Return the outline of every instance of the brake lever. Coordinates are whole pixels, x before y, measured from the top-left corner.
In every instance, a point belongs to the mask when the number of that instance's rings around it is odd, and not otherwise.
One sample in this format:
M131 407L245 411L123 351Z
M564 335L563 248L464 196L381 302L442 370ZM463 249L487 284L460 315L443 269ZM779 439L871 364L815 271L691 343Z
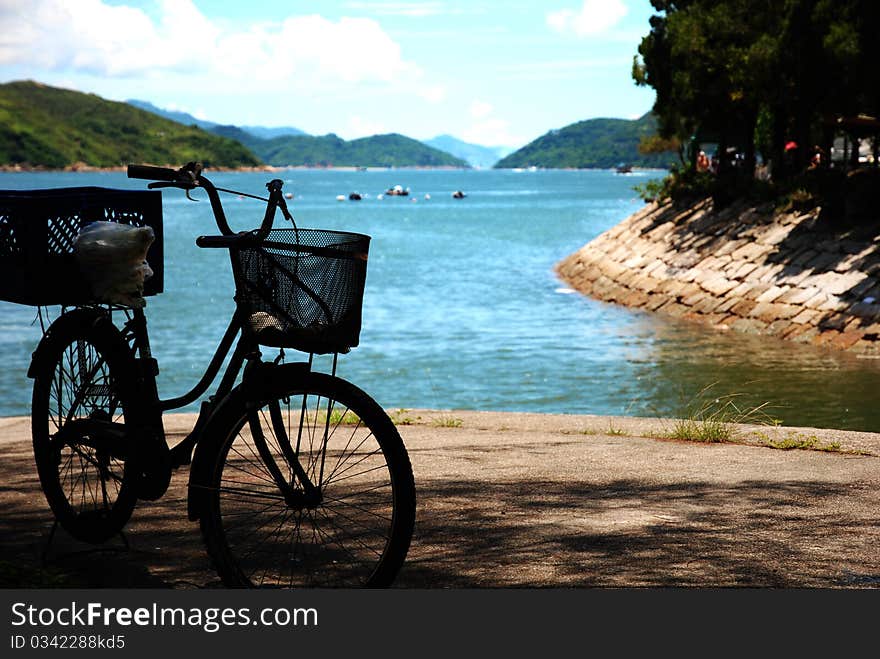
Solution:
M199 186L192 184L177 182L155 181L157 182L152 182L147 185L148 189L169 188L176 188L184 190L187 199L194 202L198 202L200 200L190 197L190 191Z

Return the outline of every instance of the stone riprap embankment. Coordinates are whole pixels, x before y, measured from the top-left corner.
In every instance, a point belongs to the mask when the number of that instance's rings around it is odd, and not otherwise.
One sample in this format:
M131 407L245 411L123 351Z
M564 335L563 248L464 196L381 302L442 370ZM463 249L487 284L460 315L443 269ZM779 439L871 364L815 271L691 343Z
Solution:
M737 203L716 211L709 199L682 209L672 204L650 204L557 264L557 275L575 290L600 300L701 322L717 327L880 356L880 227L877 222L862 222L855 226L843 226L843 220L824 217L820 208L804 211L774 212L772 208Z

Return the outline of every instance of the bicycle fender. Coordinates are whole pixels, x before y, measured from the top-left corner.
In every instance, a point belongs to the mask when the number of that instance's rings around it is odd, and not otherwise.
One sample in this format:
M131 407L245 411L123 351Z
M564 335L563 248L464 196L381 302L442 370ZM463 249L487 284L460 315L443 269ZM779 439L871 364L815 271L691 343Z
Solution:
M54 334L66 331L68 327L74 327L84 324L90 323L106 331L119 333L109 317L103 310L88 308L78 308L63 314L52 322L41 339L32 355L31 361L26 376L33 379L37 372L47 359L51 359L52 355L48 353L47 347L50 343L50 338Z
M240 419L250 404L261 405L275 395L284 394L284 388L308 375L310 366L306 363L294 363L279 365L268 363L260 363L250 370L244 380L220 401L200 435L195 448L189 473L187 507L187 513L189 521L198 521L206 508L210 491L211 475L220 451L235 422Z

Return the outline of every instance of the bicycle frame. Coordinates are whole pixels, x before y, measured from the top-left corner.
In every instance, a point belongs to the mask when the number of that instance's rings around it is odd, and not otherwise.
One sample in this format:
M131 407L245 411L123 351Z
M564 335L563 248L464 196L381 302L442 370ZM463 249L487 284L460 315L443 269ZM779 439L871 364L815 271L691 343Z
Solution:
M223 363L232 350L232 355L215 393L202 403L195 426L183 440L169 450L169 467L175 469L191 463L193 451L217 404L232 392L239 375L244 371L246 381L248 372L244 362L259 363L261 355L258 343L246 335L244 314L237 307L207 367L201 378L189 392L177 397L163 400L159 398L156 380L158 364L151 352L144 309L134 309L130 320L125 326L126 338L131 342L139 365L141 389L140 396L145 416L141 421L161 434L162 441L166 441L162 416L164 412L180 408L195 402L207 392L219 373ZM218 192L211 182L197 174L195 178L208 194L217 225L223 236L200 236L196 243L201 247L218 247L232 249L251 240L263 241L269 234L277 208L281 208L283 215L292 221L281 193L282 181L274 180L267 184L270 193L261 227L256 232L233 235L228 225ZM320 479L317 486L311 482L293 451L286 447L284 457L304 489L299 493L284 476L270 453L261 432L254 432L255 443L269 471L291 506L311 506L320 502ZM151 183L149 187L183 187L176 182ZM157 174L156 168L145 168L144 173ZM335 374L336 360L334 355L333 370ZM308 367L313 363L310 356Z
M215 403L230 394L247 358L259 358L259 347L255 342L248 340L244 331L244 318L237 308L203 376L189 392L180 396L164 400L159 398L156 382L158 364L151 352L144 309L134 309L132 317L124 329L134 349L140 372L141 394L146 416L144 421L165 436L161 413L189 405L203 396L216 378L224 361L232 349L232 356L216 392L208 400L203 402L195 426L185 439L171 449L171 461L173 469L189 463L200 432L210 417ZM211 181L201 176L201 165L190 163L178 170L147 166L133 165L128 168L128 177L152 180L148 188L174 187L188 191L199 186L207 193L215 220L222 236L201 236L196 240L198 247L220 247L232 249L249 238L262 241L267 236L279 207L287 220L293 221L281 193L282 181L274 180L267 184L269 199L257 198L268 203L259 229L250 233L235 234L229 226L218 191ZM231 349L238 335L238 343Z
M139 367L140 399L146 423L161 431L164 438L163 413L184 407L203 397L216 379L227 356L232 355L217 389L209 399L203 402L194 428L181 442L171 448L172 467L176 468L189 463L193 448L197 442L199 433L210 417L214 403L227 395L233 388L247 358L259 356L258 346L247 340L242 331L243 320L240 312L236 309L203 375L191 390L180 396L163 400L159 397L156 377L159 371L157 360L152 356L147 328L146 315L142 309L135 309L129 322L125 323L124 334L131 341ZM239 342L232 348L237 336Z

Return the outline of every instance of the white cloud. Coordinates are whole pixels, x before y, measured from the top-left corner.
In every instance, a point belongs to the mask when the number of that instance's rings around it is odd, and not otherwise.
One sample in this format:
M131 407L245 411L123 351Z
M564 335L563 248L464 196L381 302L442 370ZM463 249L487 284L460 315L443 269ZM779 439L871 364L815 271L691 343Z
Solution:
M548 26L560 33L572 33L579 37L594 36L606 32L612 28L626 15L628 10L623 0L584 0L583 4L579 11L568 9L563 9L549 13L546 18Z
M202 14L191 0L159 0L155 19L139 8L109 5L99 0L34 0L28 4L0 0L0 64L23 64L58 72L83 73L112 77L139 76L171 72L212 74L216 85L238 85L248 89L290 84L343 84L391 82L405 76L412 81L423 75L418 66L404 59L399 46L374 19L344 17L335 22L317 15L291 16L283 20L221 27Z
M346 7L351 9L368 11L374 14L390 16L425 17L437 15L445 12L443 5L439 2L369 2L356 1L346 3Z
M431 85L421 88L417 92L418 96L428 102L434 104L440 103L447 98L447 89L444 85L438 84L436 85Z
M475 123L461 134L461 139L470 143L488 146L495 146L518 147L526 142L523 138L512 133L509 121L499 118L489 118Z
M511 125L508 120L495 116L494 107L488 101L476 99L469 105L469 113L473 121L461 134L460 138L467 142L489 146L517 146L524 143L522 137L511 133Z
M21 8L23 3L7 2L0 5L0 30L4 34L0 43L0 64L22 63L57 71L81 72L110 76L152 72L163 69L202 68L206 64L194 55L204 51L216 38L216 29L198 11L189 0L162 0L160 4L161 18L156 24L142 10L125 6L109 6L98 0L79 0L75 4L58 0L36 0Z
M480 100L475 100L470 107L470 113L472 117L479 119L489 116L493 112L493 107L490 103Z
M351 139L389 133L392 132L382 123L369 120L359 116L353 116L349 119L346 132L343 134L346 138Z

